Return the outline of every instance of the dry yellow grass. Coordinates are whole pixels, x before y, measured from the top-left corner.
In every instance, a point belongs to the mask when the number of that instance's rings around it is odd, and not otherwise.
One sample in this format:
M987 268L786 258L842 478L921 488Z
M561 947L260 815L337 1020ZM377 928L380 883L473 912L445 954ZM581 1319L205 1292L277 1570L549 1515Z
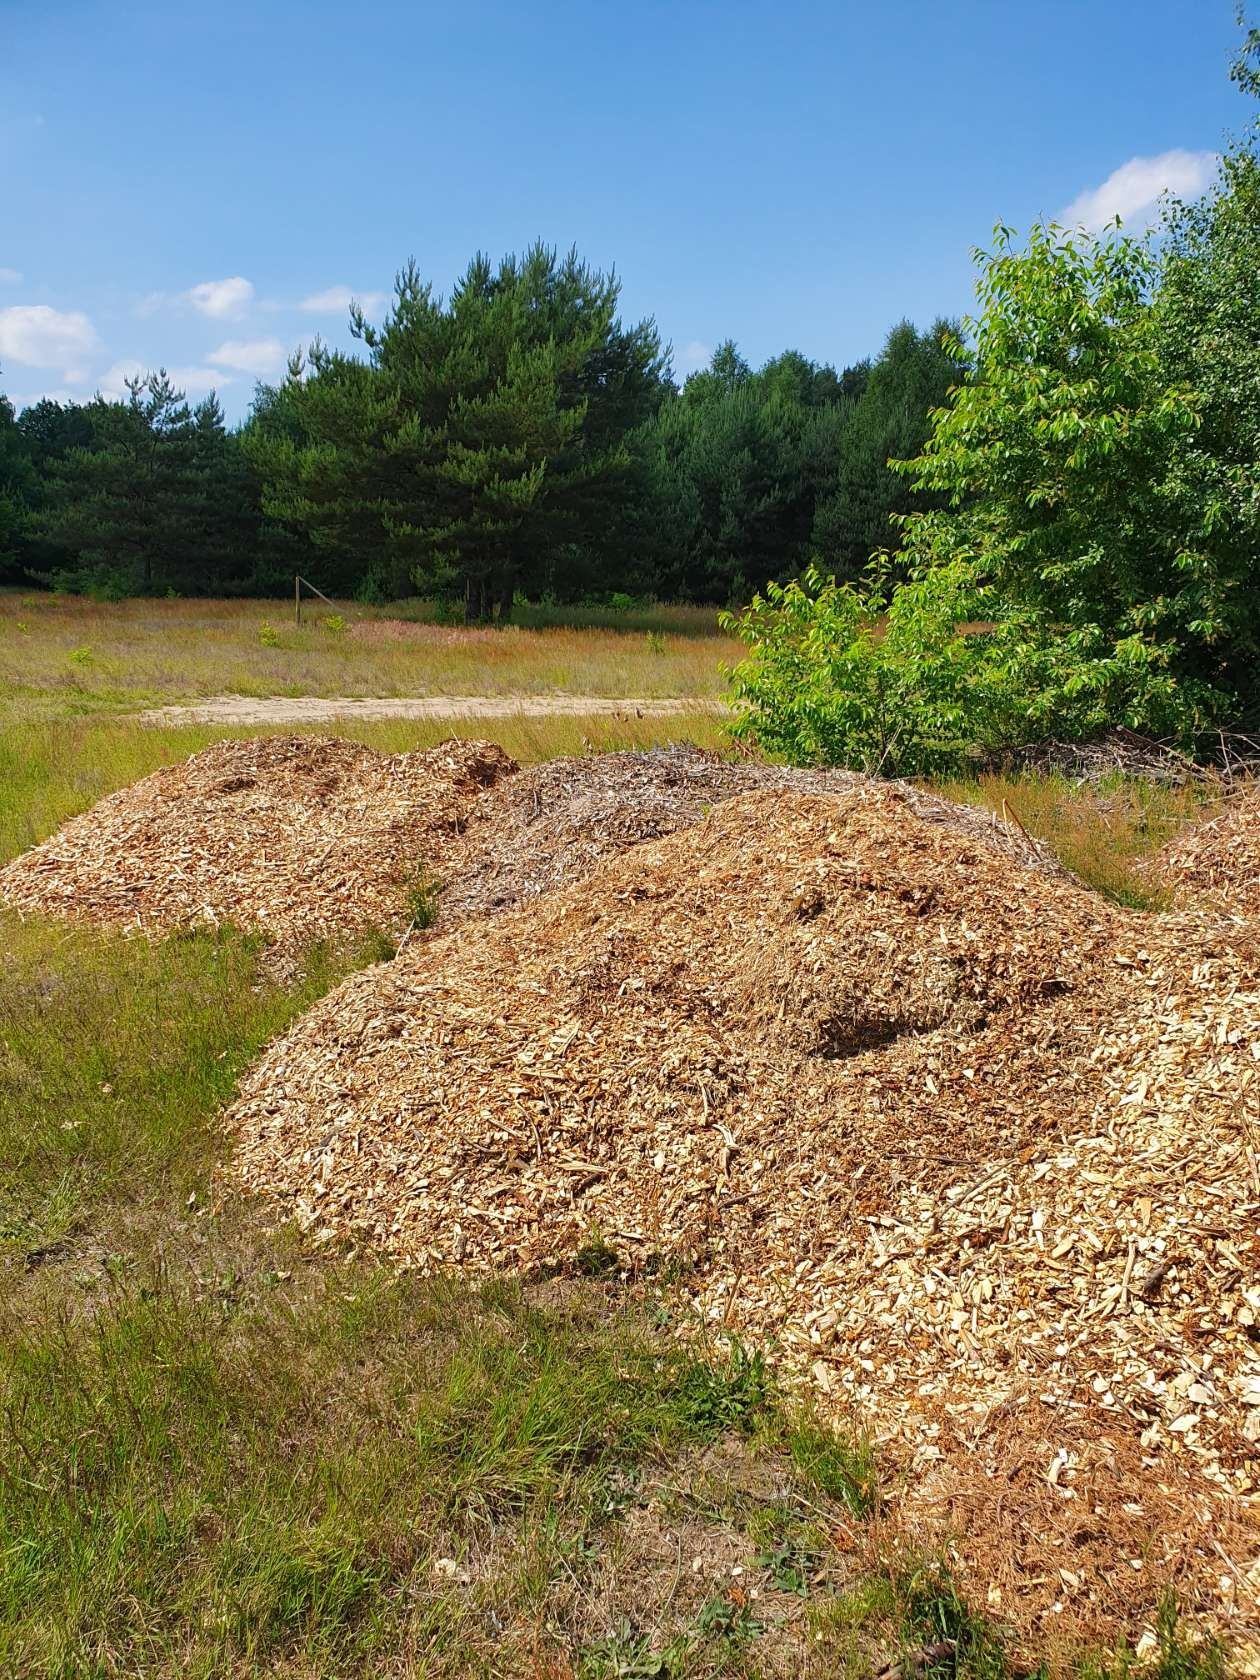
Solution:
M292 604L272 601L153 600L99 603L78 597L0 592L0 717L53 718L120 710L217 694L368 696L573 693L609 697L713 697L721 690L720 664L734 654L731 642L717 632L714 614L695 609L659 609L657 629L594 627L471 629L422 623L389 614L418 610L416 603L389 611L350 604L306 604L301 627L294 623Z

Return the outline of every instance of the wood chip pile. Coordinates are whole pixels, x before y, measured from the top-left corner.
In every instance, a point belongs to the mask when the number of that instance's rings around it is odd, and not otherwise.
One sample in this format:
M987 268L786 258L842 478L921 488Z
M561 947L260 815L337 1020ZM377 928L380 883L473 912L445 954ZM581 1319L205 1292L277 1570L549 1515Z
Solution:
M917 1512L955 1530L968 1583L1027 1629L1109 1638L1142 1626L1167 1579L1239 1636L1257 1625L1256 1505L1260 1497L1260 930L1257 925L1123 913L1068 879L1019 863L993 836L915 808L903 790L858 781L825 797L786 789L740 796L715 808L701 824L603 861L586 879L348 979L264 1055L229 1114L242 1178L317 1235L373 1245L419 1268L573 1270L604 1249L633 1277L681 1265L697 1317L719 1331L761 1340L881 1433Z
M1152 871L1169 884L1180 901L1208 901L1237 916L1260 917L1260 785L1252 784L1221 802L1218 815L1179 834L1151 859Z
M104 799L42 844L0 869L0 897L23 912L65 915L102 925L159 933L222 921L269 936L274 967L287 967L302 946L377 926L399 931L408 924L407 885L453 841L485 787L516 770L516 763L491 742L452 740L426 752L387 756L351 742L308 735L221 742Z
M469 917L491 915L583 878L603 859L638 844L698 824L714 805L749 792L785 790L840 794L865 784L865 779L850 772L791 769L758 763L730 761L687 744L665 748L550 760L500 781L470 813L465 839L445 861L438 925L449 928ZM903 796L925 819L963 827L1018 862L1057 870L1051 855L1020 830L980 810L951 804L919 789L901 785Z

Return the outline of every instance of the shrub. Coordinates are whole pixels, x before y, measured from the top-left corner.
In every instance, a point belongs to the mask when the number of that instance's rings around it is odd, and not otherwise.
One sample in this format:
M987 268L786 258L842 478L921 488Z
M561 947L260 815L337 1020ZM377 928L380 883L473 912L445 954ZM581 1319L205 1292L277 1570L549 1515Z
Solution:
M876 775L930 775L956 771L1005 747L1051 736L1078 739L1117 722L1156 734L1185 734L1199 718L1192 701L1168 671L1161 651L1135 636L1112 644L1096 626L1062 627L1033 609L1004 606L965 561L942 561L889 590L887 559L874 561L863 586L840 584L812 568L788 585L772 584L740 614L723 614L720 622L749 648L749 656L729 673L736 710L731 732L792 763L842 765Z
M264 621L258 631L258 642L262 647L274 648L280 646L280 638L278 630L270 622Z

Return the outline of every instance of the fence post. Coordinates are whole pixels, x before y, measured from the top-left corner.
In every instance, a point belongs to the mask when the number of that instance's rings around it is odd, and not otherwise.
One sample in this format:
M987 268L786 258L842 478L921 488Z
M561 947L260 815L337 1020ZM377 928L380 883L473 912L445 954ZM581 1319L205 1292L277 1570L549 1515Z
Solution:
M301 604L300 591L301 583L300 576L295 573L295 620L299 626L301 622Z

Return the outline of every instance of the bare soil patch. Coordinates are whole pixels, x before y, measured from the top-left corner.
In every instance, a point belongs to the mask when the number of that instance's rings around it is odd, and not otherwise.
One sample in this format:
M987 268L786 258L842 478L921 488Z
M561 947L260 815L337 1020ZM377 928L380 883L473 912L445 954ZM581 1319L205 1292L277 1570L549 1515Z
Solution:
M318 1236L375 1246L420 1269L573 1271L595 1247L635 1280L664 1267L683 1273L694 1323L776 1346L783 1364L877 1427L918 1522L954 1534L968 1582L1026 1629L1108 1638L1148 1617L1165 1583L1239 1633L1257 1627L1256 1511L1260 1425L1260 1169L1260 929L1187 917L1162 921L1114 909L1072 881L1020 862L988 833L930 817L896 788L860 783L824 796L781 789L722 802L702 823L599 863L586 878L348 979L263 1057L229 1113L242 1179Z
M260 727L276 725L299 726L348 719L370 721L392 719L483 719L573 717L668 717L722 711L720 701L651 697L619 699L589 695L556 693L539 695L439 695L399 698L214 696L192 704L173 704L146 710L136 715L142 724L164 728L195 724Z

